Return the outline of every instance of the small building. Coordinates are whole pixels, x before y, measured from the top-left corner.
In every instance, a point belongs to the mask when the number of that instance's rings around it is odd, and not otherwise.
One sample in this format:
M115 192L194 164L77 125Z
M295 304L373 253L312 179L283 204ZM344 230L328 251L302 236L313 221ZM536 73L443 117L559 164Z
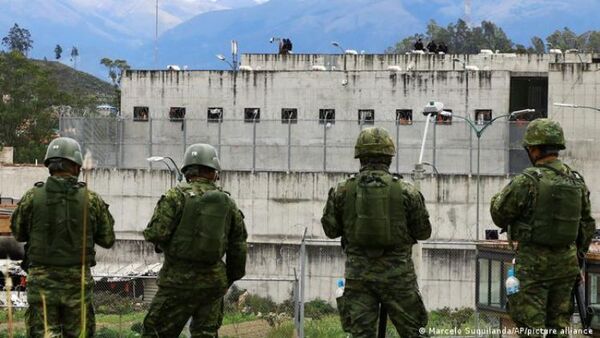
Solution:
M476 294L475 298L477 311L490 317L497 317L502 327L513 327L514 323L511 321L507 312L507 298L505 286L505 282L508 277L508 271L513 262L514 254L507 240L491 240L489 241L480 241L477 245L476 282ZM593 241L586 257L585 282L586 306L600 304L600 241Z

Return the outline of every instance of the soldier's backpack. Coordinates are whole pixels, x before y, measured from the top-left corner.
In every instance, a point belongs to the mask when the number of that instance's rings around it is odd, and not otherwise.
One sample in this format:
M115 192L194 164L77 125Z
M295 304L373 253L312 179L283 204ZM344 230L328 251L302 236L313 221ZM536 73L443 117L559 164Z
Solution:
M534 181L536 185L536 194L534 208L530 223L519 225L528 229L521 231L524 235L519 240L549 247L563 247L573 244L577 239L580 223L584 181L575 171L568 174L548 166L540 168L530 168L524 171L525 175ZM548 170L554 171L555 175L550 174Z
M366 249L389 249L405 244L411 244L415 241L410 237L407 226L405 203L401 185L397 177L388 174L382 175L361 173L349 180L345 206L345 218L344 235L350 245Z
M221 260L227 250L228 236L232 214L228 195L221 190L197 191L185 185L180 188L185 196L185 203L181 219L174 233L167 250L167 255L184 260L209 264L213 264Z
M85 183L80 182L72 186L59 183L54 178L49 178L46 183L40 182L36 183L33 194L33 210L32 225L27 253L28 258L32 264L52 266L76 266L82 263L82 247L84 243L83 230L83 225L86 224L86 236L85 240L86 250L86 262L91 266L95 265L94 234L94 226L89 208L89 195Z

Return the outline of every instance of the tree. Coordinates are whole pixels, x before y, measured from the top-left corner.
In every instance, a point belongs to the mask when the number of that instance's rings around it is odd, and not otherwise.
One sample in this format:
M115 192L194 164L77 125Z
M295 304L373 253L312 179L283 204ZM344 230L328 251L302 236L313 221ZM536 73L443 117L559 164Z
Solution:
M116 89L119 88L122 76L123 73L130 68L126 60L118 59L113 60L106 57L101 59L100 63L105 66L108 70L108 75Z
M20 28L16 22L13 27L9 31L7 36L2 39L2 45L6 46L10 51L15 51L19 52L24 55L27 55L28 51L32 49L33 43L30 32L24 28Z
M481 27L483 42L479 45L480 49L490 49L493 51L499 50L504 52L511 51L513 47L513 42L507 37L502 28L489 21L482 21Z
M531 42L532 48L530 51L534 53L541 54L545 53L546 48L545 47L544 41L539 37L537 36L535 36L531 38Z
M564 50L573 49L579 49L583 47L582 43L582 39L567 27L562 30L564 31L557 30L547 37L546 40L551 48Z
M106 67L108 71L108 75L112 82L114 87L115 87L116 97L115 107L120 110L120 97L121 95L120 84L123 73L130 68L126 60L118 59L113 60L106 57L101 59L100 63Z
M33 163L35 159L42 160L44 155L46 145L54 133L52 129L57 127L57 119L51 107L69 102L67 96L58 91L56 83L49 78L48 74L32 61L27 59L20 51L16 50L8 53L0 53L0 146L7 145L15 147L15 161L22 163Z
M71 59L70 59L73 63L73 68L76 69L77 61L77 59L79 55L78 49L74 46L73 45L71 52Z
M489 21L483 21L480 27L469 27L464 20L459 19L456 23L451 23L444 27L439 26L433 19L428 23L426 33L424 34L418 33L411 37L406 38L397 43L394 47L387 48L386 52L391 53L402 53L410 51L415 40L419 37L429 41L433 40L437 43L444 42L451 53L462 54L462 53L469 54L479 53L480 49L490 49L494 51L508 52L513 51L513 43L500 27Z
M587 49L587 51L596 53L600 53L600 31L594 31L590 32L586 49Z
M57 44L54 50L55 54L55 57L57 60L61 58L62 51L63 51L62 47L58 44Z

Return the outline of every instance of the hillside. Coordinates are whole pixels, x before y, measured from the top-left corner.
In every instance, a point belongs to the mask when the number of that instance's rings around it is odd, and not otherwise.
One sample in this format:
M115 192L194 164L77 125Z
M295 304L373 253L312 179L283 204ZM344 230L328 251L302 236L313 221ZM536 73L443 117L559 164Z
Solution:
M57 83L59 90L69 94L85 98L96 98L97 104L106 103L110 103L114 102L116 95L114 87L109 83L98 78L88 73L76 70L68 66L56 61L51 61L33 60L37 65L49 72L49 76Z

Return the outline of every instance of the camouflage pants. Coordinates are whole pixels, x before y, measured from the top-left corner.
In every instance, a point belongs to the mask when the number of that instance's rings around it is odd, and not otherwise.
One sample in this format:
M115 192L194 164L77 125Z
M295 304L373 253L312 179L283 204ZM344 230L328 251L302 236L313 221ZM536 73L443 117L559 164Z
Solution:
M223 317L223 297L226 290L219 288L214 288L193 290L169 288L160 288L153 300L148 313L144 320L143 337L156 337L167 338L178 337L190 317L193 318L190 327L191 336L194 338L211 338L218 337L218 330L222 323Z
M28 332L28 337L45 337L46 326L51 337L79 337L82 326L81 322L80 281L80 275L75 274L69 279L56 279L52 272L43 271L39 268L30 268L27 287L29 307L26 312L26 321ZM86 286L85 299L87 317L86 324L86 337L93 337L95 332L95 318L92 300L92 288L93 282L90 278ZM43 294L45 299L45 314L44 311Z
M513 295L509 296L509 312L517 327L529 329L554 329L559 334L550 334L546 337L566 337L569 335L564 334L560 334L560 330L570 326L570 319L574 309L572 292L577 276L567 277L549 280L542 280L530 278L529 274L527 269L517 269L517 277L520 282L520 288L519 292ZM524 333L519 336L526 337L542 337L542 334L528 334Z
M418 337L425 336L419 333L419 328L427 326L427 313L416 284L408 286L399 286L398 283L368 282L353 280L347 280L342 301L343 306L339 309L344 328L348 328L353 338L374 338L377 334L377 324L380 304L384 305L390 319L401 337Z

